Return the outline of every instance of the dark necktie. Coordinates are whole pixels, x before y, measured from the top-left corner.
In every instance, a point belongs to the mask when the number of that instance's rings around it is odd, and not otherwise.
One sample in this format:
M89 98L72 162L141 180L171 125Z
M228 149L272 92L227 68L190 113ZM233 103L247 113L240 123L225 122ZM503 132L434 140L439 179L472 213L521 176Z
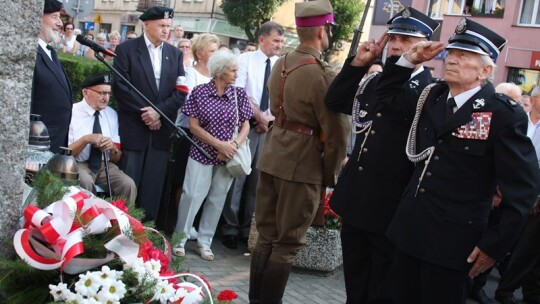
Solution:
M92 146L91 145L90 157L89 155L88 164L89 168L95 173L101 168L102 153L100 149L96 147ZM99 110L94 113L95 118L94 121L93 129L92 133L95 134L102 134L102 132L99 120Z
M53 64L56 70L56 71L66 86L67 86L67 82L65 82L65 76L61 65L58 58L56 51L52 46L48 45L47 44L47 49L49 49L51 53L51 56Z
M457 105L454 98L452 97L448 99L447 98L446 105L446 120L450 119L453 116L454 112L453 110Z
M265 74L263 84L263 90L261 99L260 106L261 111L265 111L268 109L269 103L269 96L267 87L267 83L270 73L271 68L270 67L270 61L269 57L266 61Z

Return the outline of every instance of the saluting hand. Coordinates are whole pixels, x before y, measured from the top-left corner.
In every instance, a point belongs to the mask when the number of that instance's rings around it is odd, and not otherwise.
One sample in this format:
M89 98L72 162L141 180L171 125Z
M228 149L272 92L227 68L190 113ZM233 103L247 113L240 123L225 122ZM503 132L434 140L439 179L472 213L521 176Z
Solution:
M351 62L351 66L361 67L370 65L375 59L379 57L382 52L388 41L389 37L386 32L376 41L372 39L362 43L358 47L357 52L354 58Z
M490 267L494 265L495 260L489 256L477 247L475 246L471 254L468 256L467 261L469 263L474 263L470 269L468 274L470 278L474 278L485 271Z
M416 65L430 60L440 53L444 48L444 42L439 42L435 43L431 41L420 41L412 46L410 50L403 54L408 61Z

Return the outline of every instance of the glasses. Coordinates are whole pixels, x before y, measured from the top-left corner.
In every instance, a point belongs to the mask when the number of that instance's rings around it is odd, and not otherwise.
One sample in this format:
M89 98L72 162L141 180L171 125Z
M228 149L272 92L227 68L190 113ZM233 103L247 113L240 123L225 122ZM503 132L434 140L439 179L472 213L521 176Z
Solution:
M101 98L103 98L107 96L109 96L110 98L111 92L109 91L99 91L92 89L88 88L86 89L90 90L99 94Z
M180 49L185 48L190 49L190 46L182 45L184 46L179 46L178 48Z
M66 30L73 30L73 28L66 28Z

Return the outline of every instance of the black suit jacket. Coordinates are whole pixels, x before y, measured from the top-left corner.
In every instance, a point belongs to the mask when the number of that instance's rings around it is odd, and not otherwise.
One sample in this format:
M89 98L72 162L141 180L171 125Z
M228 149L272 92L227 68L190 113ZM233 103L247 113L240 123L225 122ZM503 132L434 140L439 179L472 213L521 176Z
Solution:
M50 137L51 142L50 149L53 153L57 153L60 146L67 146L67 141L72 109L72 90L67 76L63 69L60 74L46 53L39 45L38 47L34 70L31 98L31 113L41 115L41 119L47 127Z
M127 40L116 47L115 52L117 56L114 60L114 67L148 99L170 119L174 122L179 108L184 102L185 94L177 91L175 87L177 77L184 75L182 52L168 43L163 43L160 85L158 90L148 49L145 44L144 35L136 39ZM142 122L140 109L149 106L144 100L131 89L119 77L114 77L112 88L118 103L119 129L123 149L139 151L144 150L149 142L150 134L153 134L153 147L158 150L169 150L171 142L169 137L173 129L162 117L160 130L152 131Z
M347 164L343 169L330 201L331 208L340 215L347 224L372 233L384 234L392 218L413 170L413 165L407 158L405 152L405 144L418 96L424 87L434 80L427 69L409 80L412 70L390 64L398 58L389 58L383 72L370 81L363 93L358 97L361 102L361 110L367 112L362 121L372 120L372 126L369 131L360 158L359 153L366 134L360 132L356 137L355 146ZM355 68L347 63L336 78L327 95L326 104L333 109L350 115L353 104L353 100L359 81L365 73L366 68ZM400 82L395 81L391 83L386 80L388 75L400 75Z
M427 169L424 161L418 163L388 230L387 235L400 250L423 261L453 269L465 271L471 266L465 261L476 245L492 258L500 260L505 256L517 237L539 191L540 175L535 150L530 140L526 135L528 120L522 108L505 95L495 93L493 85L489 83L467 101L449 120L445 120L446 101L449 88L442 82L432 89L422 110L418 125L417 151L421 151L430 146L436 147ZM489 124L484 120L483 128L490 128L486 139L472 139L460 133L459 128L471 122L475 116L487 118L491 115ZM504 201L499 207L500 219L498 223L488 227L488 221L496 186L500 187ZM421 184L419 178L425 168L425 173Z

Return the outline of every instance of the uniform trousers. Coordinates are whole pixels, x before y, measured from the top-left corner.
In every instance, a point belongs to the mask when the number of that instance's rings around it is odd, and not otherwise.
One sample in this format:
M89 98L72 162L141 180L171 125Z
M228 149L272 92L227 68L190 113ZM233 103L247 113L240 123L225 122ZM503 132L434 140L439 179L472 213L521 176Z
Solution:
M122 163L124 172L133 179L138 190L136 205L145 210L145 220L152 221L157 220L158 213L161 201L162 192L166 175L168 157L169 151L159 150L155 149L152 144L152 135L151 135L146 149L141 151L123 150Z
M184 247L196 216L206 197L206 200L199 224L198 236L197 237L198 247L205 248L210 248L225 202L226 195L232 183L233 178L229 173L224 165L208 165L202 164L190 157L187 164L182 194L180 199L178 213L178 218L175 230L177 232L183 232L184 237L179 244L174 245Z
M306 233L313 220L320 201L321 185L312 184L290 181L279 178L264 172L260 172L259 181L257 188L257 198L255 214L256 223L259 236L254 250L260 253L271 253L269 260L276 263L292 263L297 253L306 244Z
M240 232L240 237L247 238L249 235L252 217L255 210L256 190L259 177L259 172L256 165L263 147L266 133L258 133L255 128L251 128L248 136L250 143L250 148L252 159L252 171L249 175L245 176L236 177L231 188L229 197L226 201L222 216L224 220L224 224L222 228L223 235L232 235L237 236ZM242 200L244 196L243 212L241 212Z
M507 296L512 295L515 290L521 287L524 298L533 299L540 299L540 293L539 282L540 278L539 274L540 262L540 245L538 241L540 236L540 216L534 216L530 215L520 237L512 253L507 269L501 277L496 293L497 296Z
M135 202L137 195L137 189L133 180L122 171L119 168L116 164L109 162L108 165L109 179L112 192L108 195L120 196L121 195L125 197L131 202ZM102 164L98 172L94 173L88 166L88 163L84 162L78 162L79 182L81 187L90 191L96 195L96 185L100 186L104 190L108 191L108 190L105 168Z
M341 236L343 259L343 265L347 299L347 304L376 303L382 304L386 303L390 304L394 303L395 282L393 281L397 250L393 244L382 234L372 233L355 227L344 222L341 229Z
M467 271L460 271L422 261L403 252L398 251L395 275L397 290L396 299L396 303L401 304L465 304L470 282Z

